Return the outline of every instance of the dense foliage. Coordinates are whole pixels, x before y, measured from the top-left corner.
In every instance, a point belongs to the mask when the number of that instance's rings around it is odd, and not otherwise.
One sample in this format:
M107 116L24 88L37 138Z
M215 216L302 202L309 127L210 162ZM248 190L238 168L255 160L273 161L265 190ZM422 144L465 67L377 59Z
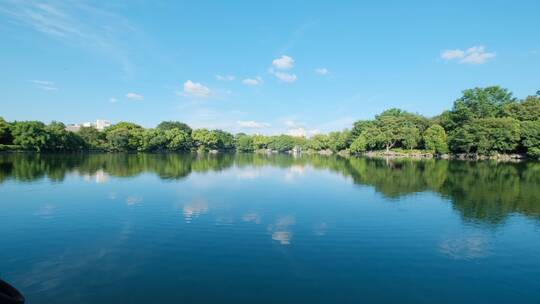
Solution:
M540 157L540 95L529 96L522 100L518 100L506 89L497 86L468 89L454 103L452 109L432 118L398 109L389 109L379 114L372 120L361 120L354 123L351 130L314 135L310 138L281 135L274 136L239 134L234 135L221 130L193 129L183 122L168 121L162 122L154 129L146 129L130 122L121 122L101 131L86 126L75 132L69 132L62 123L54 122L48 125L35 121L7 122L0 117L0 147L36 151L73 151L90 150L113 151L213 151L211 150L250 152L261 150L271 150L279 152L297 151L325 151L325 153L345 151L357 153L373 150L389 151L393 149L407 150L421 149L440 154L449 153L474 153L480 155L491 155L499 153L525 153L535 158Z

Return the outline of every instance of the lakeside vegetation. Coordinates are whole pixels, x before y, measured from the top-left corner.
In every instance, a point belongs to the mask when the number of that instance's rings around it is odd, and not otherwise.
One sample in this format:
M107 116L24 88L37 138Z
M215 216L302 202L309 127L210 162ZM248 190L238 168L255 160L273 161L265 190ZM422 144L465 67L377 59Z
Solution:
M232 134L223 130L193 129L183 122L162 122L155 128L146 129L134 123L122 122L100 131L92 127L83 127L77 132L67 131L64 123L54 122L47 125L38 121L20 121L8 122L0 117L0 150L19 150L44 152L105 151L134 151L147 152L170 151L230 151L251 152L260 150L282 152L287 152L294 149L306 152L316 152L328 154L341 152L357 154L373 151L422 151L435 154L458 153L485 155L519 153L534 158L540 158L540 91L522 100L517 99L506 89L496 86L464 90L462 96L455 101L452 109L430 118L398 109L390 109L381 113L371 120L360 120L354 123L351 129L315 135L309 138L286 135L267 136L263 135Z

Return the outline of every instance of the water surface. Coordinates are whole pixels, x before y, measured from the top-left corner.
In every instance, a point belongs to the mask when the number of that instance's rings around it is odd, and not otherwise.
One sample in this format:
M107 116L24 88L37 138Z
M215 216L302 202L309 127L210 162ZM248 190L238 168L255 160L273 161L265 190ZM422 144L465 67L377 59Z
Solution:
M387 160L310 156L258 155L97 154L90 155L0 155L0 275L18 287L26 296L29 303L418 303L540 303L540 163L507 164L486 162Z

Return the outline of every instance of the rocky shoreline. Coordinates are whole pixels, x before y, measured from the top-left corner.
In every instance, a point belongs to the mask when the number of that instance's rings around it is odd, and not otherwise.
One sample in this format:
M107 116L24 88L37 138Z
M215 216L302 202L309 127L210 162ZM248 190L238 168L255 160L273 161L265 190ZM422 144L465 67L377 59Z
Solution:
M396 151L387 151L383 150L377 151L371 151L355 154L351 154L349 150L344 150L337 152L330 150L309 150L305 151L297 150L291 150L283 152L270 149L259 149L250 153L267 154L269 155L282 153L292 155L317 155L328 156L337 155L343 157L354 157L356 156L372 158L397 159L438 159L453 160L474 161L491 160L505 162L537 161L524 154L515 153L511 154L480 155L476 153L438 154L427 151L416 150L404 152ZM211 150L206 151L192 151L192 153L213 155L225 153L230 153L233 151ZM21 150L0 150L0 154L25 153L40 153L35 151ZM118 153L116 152L99 151L88 151L82 153ZM166 150L157 153L168 153ZM138 152L127 152L130 153L140 153Z
M360 154L363 156L374 158L401 158L424 159L431 159L464 160L490 160L510 162L518 162L527 160L531 160L524 154L499 154L499 153L492 155L482 155L475 153L442 154L436 154L428 152L418 152L404 153L392 151L388 152L384 151L371 151Z
M336 153L330 150L321 150L319 151L309 150L307 151L288 151L284 153L291 154L324 155L327 156L334 155L338 155L343 157L358 156L373 158L400 159L435 159L458 160L478 161L481 160L491 160L507 162L519 162L529 160L533 160L535 159L528 158L526 154L517 154L519 153L509 154L481 155L476 153L440 154L432 153L428 151L399 152L397 151L369 151L358 154L352 154L347 150L343 150ZM280 152L268 149L256 150L255 153L270 154L276 154Z

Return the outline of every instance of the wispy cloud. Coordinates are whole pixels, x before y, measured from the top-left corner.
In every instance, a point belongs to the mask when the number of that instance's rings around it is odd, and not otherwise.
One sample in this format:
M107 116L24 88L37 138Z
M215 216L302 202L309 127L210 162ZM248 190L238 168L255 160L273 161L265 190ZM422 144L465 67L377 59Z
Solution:
M295 128L289 129L286 134L294 137L309 137L320 133L320 130L318 129L311 129L307 130L303 127L298 127L300 128Z
M487 52L484 46L475 46L464 50L458 49L446 50L442 51L440 56L442 60L450 61L454 60L460 63L465 64L482 64L497 56L494 52Z
M129 99L135 101L142 101L144 98L145 97L141 95L136 93L130 92L125 95L127 99Z
M177 92L178 95L189 97L207 98L211 96L212 93L210 89L202 84L201 83L197 83L190 80L187 80L183 85L183 91L181 92Z
M326 68L317 68L316 70L315 68L315 73L319 75L324 76L329 74L329 70Z
M306 126L306 123L302 122L299 122L293 119L286 119L282 122L289 128L295 128L302 127Z
M77 1L47 1L49 2L7 0L0 3L0 14L10 19L16 25L25 26L52 38L67 44L74 45L98 51L120 64L125 74L129 77L133 74L134 66L129 59L125 50L119 43L121 35L126 33L133 34L135 30L124 17L115 14L109 11L104 11L85 2Z
M113 97L110 97L109 100L110 103L116 103L117 102L117 98Z
M237 121L238 126L242 128L253 129L258 129L270 126L268 123L261 122L257 122L252 120L247 120L249 121Z
M283 82L288 83L292 83L296 81L297 79L297 78L296 74L290 74L285 72L275 71L271 70L271 74L272 74L277 78Z
M303 23L292 31L289 38L285 44L279 49L278 54L282 54L288 51L293 48L296 43L303 38L304 34L310 30L312 28L317 25L318 21L314 20L310 20Z
M246 85L255 86L262 84L262 78L259 76L258 76L254 78L247 78L242 80L242 83Z
M236 78L235 77L234 75L221 75L217 74L216 76L215 74L216 79L222 81L232 81Z
M31 80L30 82L34 84L36 87L45 91L57 91L59 90L57 86L56 86L54 82L46 80Z

